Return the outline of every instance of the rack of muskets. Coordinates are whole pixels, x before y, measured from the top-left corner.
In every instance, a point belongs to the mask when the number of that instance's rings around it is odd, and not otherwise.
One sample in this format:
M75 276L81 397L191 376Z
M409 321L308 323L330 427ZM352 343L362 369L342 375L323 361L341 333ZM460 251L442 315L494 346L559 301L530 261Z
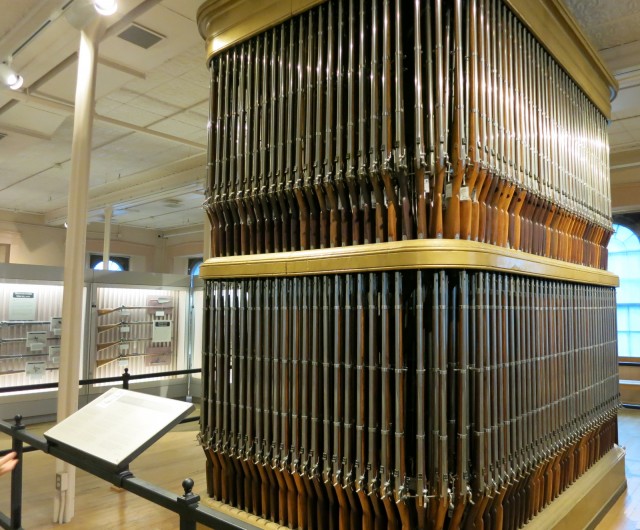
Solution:
M358 530L522 527L616 444L618 399L615 291L609 287L488 270L401 269L208 279L206 283L201 441L206 453L209 494L221 501L292 528ZM219 258L439 238L477 241L600 269L606 268L606 248L611 230L606 119L510 10L497 0L329 1L218 54L211 61L211 105L206 212L211 220L212 256Z

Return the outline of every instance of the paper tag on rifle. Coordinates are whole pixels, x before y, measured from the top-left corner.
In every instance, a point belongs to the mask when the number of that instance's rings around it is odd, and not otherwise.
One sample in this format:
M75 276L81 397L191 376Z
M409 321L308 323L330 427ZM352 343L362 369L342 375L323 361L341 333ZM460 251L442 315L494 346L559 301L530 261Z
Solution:
M461 186L459 197L460 197L460 201L466 201L470 200L470 197L469 190L468 186L463 186L462 188Z
M49 360L54 363L58 363L59 361L60 350L60 346L49 346Z
M127 309L120 309L120 315L122 316L126 316L130 315L130 311Z
M452 197L452 183L450 182L446 184L445 189L445 199L448 199Z
M54 336L61 336L62 317L51 317L50 329Z
M121 334L125 334L130 332L130 327L128 326L124 326L120 327L120 332Z
M118 360L118 364L119 366L124 367L128 366L128 359L124 358L126 359L120 359Z
M430 178L426 177L424 179L424 196L426 197L430 191L430 186L429 179Z
M121 344L119 347L120 351L125 351L129 350L129 344Z
M29 345L29 350L33 352L39 352L44 350L44 344L42 343L33 343Z
M29 361L25 363L25 374L33 378L42 378L46 371L46 361Z
M155 311L155 316L158 317L164 317L165 315L165 311Z
M371 197L371 207L374 208L376 207L376 201L375 194L372 194Z

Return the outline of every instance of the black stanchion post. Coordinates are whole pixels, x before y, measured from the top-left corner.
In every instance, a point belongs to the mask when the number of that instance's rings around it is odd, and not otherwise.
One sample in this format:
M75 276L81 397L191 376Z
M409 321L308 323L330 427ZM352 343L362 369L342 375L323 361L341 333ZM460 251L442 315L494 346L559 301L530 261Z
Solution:
M18 462L11 474L11 498L10 502L11 526L12 530L21 528L22 492L23 442L15 437L12 437L12 450L16 453ZM14 417L15 423L12 427L12 430L17 431L26 428L21 422L23 416L17 415Z
M200 500L200 496L192 492L194 484L194 482L190 477L182 481L182 486L184 490L184 495L177 498L179 508L180 526L180 530L196 530L196 523L190 513L193 509L197 507Z
M124 368L124 371L122 375L122 385L123 389L129 389L129 381L131 377L131 375L128 370L128 368Z

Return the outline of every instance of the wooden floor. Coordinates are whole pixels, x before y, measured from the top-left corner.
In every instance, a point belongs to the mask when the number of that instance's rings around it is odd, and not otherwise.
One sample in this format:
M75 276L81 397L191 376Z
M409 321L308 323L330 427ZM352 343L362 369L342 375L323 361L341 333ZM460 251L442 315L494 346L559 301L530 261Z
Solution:
M627 489L605 516L596 530L635 530L640 529L640 410L628 409L620 409L619 414L619 444L627 449L625 459L626 467Z
M128 492L117 490L107 483L82 471L77 471L76 514L72 522L62 527L71 530L116 529L139 530L175 530L178 526L178 519L176 515ZM174 429L131 464L131 471L138 477L180 494L182 480L188 476L195 480L194 492L206 496L203 451L196 441L197 423L187 423ZM640 530L640 410L621 409L620 414L620 444L627 448L626 463L628 489L599 524L597 530ZM24 501L23 526L29 530L43 530L58 527L52 523L54 478L54 459L39 452L32 452L24 455ZM3 513L8 514L10 481L8 476L0 477L0 509ZM0 449L8 448L10 443L7 438L0 435ZM39 433L47 429L47 425L29 428Z

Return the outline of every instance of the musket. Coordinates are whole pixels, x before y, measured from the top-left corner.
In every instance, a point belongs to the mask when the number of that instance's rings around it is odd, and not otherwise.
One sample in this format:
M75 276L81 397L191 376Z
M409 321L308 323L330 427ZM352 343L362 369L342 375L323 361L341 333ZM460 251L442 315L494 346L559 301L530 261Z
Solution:
M308 474L313 485L313 492L317 500L316 520L318 528L327 528L329 524L329 515L327 495L323 482L322 472L323 468L323 428L324 396L322 389L330 386L325 378L325 372L323 364L323 351L329 347L323 344L324 335L323 330L322 306L323 302L322 279L315 275L312 280L310 300L311 307L311 412L310 431L311 435L308 459Z
M231 473L233 477L235 504L241 508L245 508L245 480L241 457L242 435L242 426L240 414L240 385L245 377L243 364L240 359L240 337L242 333L239 328L239 298L244 296L240 281L229 282L229 303L228 307L229 317L229 356L231 377L229 383L229 412L230 416L229 427L227 457L230 463Z
M306 124L305 113L307 103L305 89L305 54L306 50L305 29L305 17L298 17L298 29L297 74L295 98L296 102L295 119L295 127L292 131L295 135L295 157L292 175L294 181L293 187L299 210L300 250L306 250L310 248L310 213L304 191L304 160ZM311 24L311 14L307 22Z
M222 133L221 129L222 91L220 87L222 66L222 57L216 57L211 64L211 94L209 107L207 169L207 183L206 198L204 206L211 224L211 246L212 256L218 257L223 255L223 245L222 220L219 215L218 208L218 190L220 177Z
M365 7L365 0L359 0L359 22L358 27L359 31L358 44L358 93L357 97L358 105L358 161L357 174L359 186L358 193L359 201L357 205L358 211L362 218L362 240L355 240L360 234L353 230L354 238L354 244L364 243L366 244L374 241L374 236L372 216L372 207L371 189L369 185L369 180L367 156L367 130L370 126L367 113L367 96L371 94L372 87L367 92L367 80L372 76L366 74L371 65L368 54L369 48L368 43L365 39L367 13Z
M18 326L37 325L50 325L52 321L48 320L37 321L33 320L7 320L3 321L0 321L0 327Z
M448 344L447 337L448 323L447 319L448 299L448 286L447 275L443 270L434 275L434 286L433 293L435 314L432 331L434 335L434 377L436 381L435 388L436 393L435 400L435 429L433 433L433 439L435 450L433 481L435 499L431 516L433 527L437 529L443 528L450 502L448 447L446 400L448 393L447 386L447 358Z
M292 233L292 226L297 222L290 209L290 203L287 199L286 164L286 139L288 133L285 120L287 104L287 98L286 89L288 80L287 75L286 63L287 59L287 40L286 36L287 24L282 24L280 31L280 48L278 60L278 76L279 80L278 87L277 153L276 182L276 193L279 205L282 227L282 250L293 250Z
M281 315L283 309L281 293L282 279L276 278L273 282L273 299L271 323L272 335L271 334L272 370L270 377L272 384L270 389L272 406L269 419L273 435L268 439L271 443L270 460L265 464L271 467L271 475L275 478L278 502L278 518L274 517L282 525L288 525L288 511L287 507L288 491L284 476L285 471L280 462L284 448L283 429L281 429L281 422L283 409L281 400L283 385L281 366L285 354L283 341L281 337L284 331L282 327L283 322Z
M295 170L295 150L296 136L295 122L296 118L295 67L294 63L296 54L295 51L295 26L294 19L291 19L288 29L289 40L287 54L287 100L286 123L286 137L287 141L285 154L284 175L284 185L285 193L289 207L289 217L291 221L290 242L291 251L300 249L301 220L300 215L297 196L294 190Z
M428 404L428 364L431 352L427 345L427 324L425 320L427 313L427 294L428 286L427 273L417 269L416 274L415 301L415 340L416 362L415 368L416 376L415 381L416 389L415 393L416 449L416 503L418 528L425 528L427 521L427 513L429 501L428 481L430 477L429 468L429 455L430 447L427 436L428 419L430 411Z
M315 120L320 121L320 116L314 116L315 104L321 108L322 100L322 93L316 92L315 77L317 70L313 64L317 60L316 51L316 35L314 11L308 11L307 21L306 60L305 72L306 88L304 95L304 128L305 136L300 135L301 143L298 147L304 150L304 157L301 152L298 161L302 166L299 170L302 176L302 185L308 209L308 245L310 249L319 248L319 213L313 180L313 165L318 166L321 154L317 152L314 160L314 126ZM318 8L318 18L321 18L322 8ZM303 126L301 117L298 125ZM304 78L300 74L299 83ZM318 31L321 25L318 20ZM323 36L320 32L319 37Z
M334 428L333 421L340 423L340 418L334 418L336 408L340 406L342 397L339 385L339 373L335 375L336 369L335 356L340 355L335 350L335 335L341 324L335 321L334 306L334 277L323 276L321 282L322 304L321 308L322 338L322 379L324 388L332 388L336 391L324 396L322 407L322 429L321 440L323 468L320 477L319 485L326 493L327 505L328 527L333 530L337 524L338 516L338 506L336 499L333 474L336 469L337 453L340 449L339 428Z
M347 152L345 128L345 115L349 109L345 109L345 91L347 87L345 81L345 72L351 68L355 51L349 48L350 27L352 26L351 13L347 14L349 22L345 25L345 15L344 2L339 2L338 7L338 44L336 56L336 116L334 180L336 189L340 215L340 233L339 238L340 244L345 245L352 240L350 235L351 227L351 209L348 188L346 178L352 161L346 157L352 153ZM348 58L345 65L344 58L348 53ZM351 122L351 118L347 119Z
M445 176L448 163L446 149L445 115L444 102L445 86L444 55L449 52L443 49L442 27L443 23L442 0L436 0L434 12L435 40L434 52L435 56L435 137L437 141L434 183L432 190L432 195L429 226L430 238L442 238L444 234L443 219L443 196L445 184Z
M289 490L289 519L295 518L298 528L309 524L309 506L313 501L309 494L313 490L305 470L305 453L308 449L309 437L309 404L310 400L309 385L309 328L310 308L308 300L308 277L292 278L291 297L290 342L290 363L289 380L291 384L287 389L291 422L291 439L287 459L283 464L288 466L289 473L285 476Z
M336 189L336 180L342 171L342 161L341 156L343 141L339 131L342 123L342 100L341 96L343 72L342 33L342 27L343 7L341 2L338 6L337 29L334 25L334 4L330 3L327 8L327 24L326 93L325 104L326 128L324 134L324 152L323 169L317 168L318 172L324 172L324 178L317 177L316 193L325 217L323 244L327 246L337 246L340 238L341 211ZM337 30L337 45L334 36ZM326 220L327 210L329 218ZM334 122L336 128L334 132Z
M48 356L48 352L42 352L38 353L18 354L9 354L5 355L5 354L0 355L0 361L4 361L12 359L19 359L33 357L39 357Z
M331 438L331 484L333 488L328 497L334 495L338 505L338 525L342 530L350 527L350 505L344 488L345 476L345 469L347 465L345 448L346 444L346 406L348 402L346 379L345 345L345 317L346 305L344 284L346 279L341 275L336 275L331 278L333 293L333 306L329 308L332 313L333 331L332 349L333 353L332 376L333 400Z
M231 367L231 347L230 326L231 312L229 307L231 299L231 282L222 282L222 300L220 309L222 313L222 345L221 362L222 392L218 397L221 401L221 418L218 455L222 465L222 498L224 503L235 504L235 475L232 460L229 456L231 437L230 383Z
M256 451L258 447L256 429L257 418L259 411L257 406L256 391L261 379L261 375L257 363L258 351L260 347L256 331L260 321L257 316L256 297L256 291L259 291L259 280L250 280L247 285L246 296L246 309L247 313L246 322L246 421L243 458L243 464L246 476L250 477L251 501L252 512L257 515L262 515L261 479L256 456Z
M279 70L278 65L278 34L275 27L271 32L271 56L269 62L270 97L269 114L269 170L268 170L266 191L271 212L271 221L273 228L273 252L279 252L285 250L283 246L283 235L284 227L282 214L280 210L280 206L277 177L278 179L277 152L280 147L278 136L282 129L276 119L278 115L278 87L282 88L283 78L278 79Z
M253 254L257 252L259 235L255 232L257 220L253 205L253 182L255 177L254 168L255 147L253 143L255 136L254 131L256 122L257 110L254 98L254 75L256 59L255 55L256 39L249 41L246 47L246 66L244 100L244 111L246 127L244 134L244 161L242 190L238 198L243 203L238 205L241 217L244 216L248 238L248 253Z
M99 343L96 344L96 351L99 352L106 349L119 344L126 344L138 342L149 341L153 339L150 337L144 337L146 338L125 339L121 339L114 341Z
M134 325L143 325L152 324L157 321L151 320L153 321L121 321L114 324L100 325L97 326L97 330L98 334L101 333L106 332L113 329L127 327Z
M422 13L421 0L414 0L414 71L415 81L414 130L415 139L413 164L415 175L416 212L416 231L418 240L428 237L427 224L427 197L429 193L429 179L426 161L426 150L424 121L423 80L422 64L424 60L422 46ZM430 30L427 30L427 37L430 41ZM426 89L429 93L432 89L428 84ZM430 61L427 51L426 59Z
M260 75L256 75L256 84L260 92L259 112L260 116L259 127L259 169L256 193L263 219L264 252L274 252L274 226L269 195L270 155L274 154L270 147L270 142L276 140L269 136L269 79L271 71L268 63L269 43L268 32L262 35L262 57L258 59L261 64Z
M411 443L411 434L413 427L408 419L409 397L410 393L408 385L409 373L409 360L406 355L404 338L405 318L409 317L408 310L409 304L403 286L405 279L402 271L396 271L394 275L394 320L393 324L394 332L394 357L393 361L394 371L394 393L396 397L395 401L393 475L393 488L389 500L395 502L395 506L390 502L385 505L389 522L395 519L396 527L399 520L403 530L410 530L416 526L417 514L410 489L412 485L410 476L412 472L407 462L408 447Z
M223 479L224 469L224 461L221 454L222 447L223 415L223 364L224 358L223 350L224 338L222 300L223 292L221 281L216 281L213 296L213 307L214 330L212 337L211 353L215 363L215 389L213 393L214 399L212 403L215 407L212 412L215 420L210 445L210 453L212 457L213 471L213 486L216 500L221 500L226 497L226 485Z
M378 16L379 0L373 0L371 8L371 64L370 125L369 157L368 176L369 182L373 191L372 205L375 209L375 218L373 234L376 243L386 241L386 233L388 227L386 205L383 188L381 184L380 141L381 115L379 91L380 91L379 71L380 67L379 48L379 34L380 30ZM370 242L374 242L373 238Z
M388 240L393 241L397 240L399 235L399 212L400 208L397 190L397 180L393 170L393 140L392 95L391 64L393 60L391 54L392 26L392 17L390 4L391 0L383 0L383 10L382 21L383 25L382 38L382 78L381 83L382 97L380 163L380 177L384 186L384 199L387 210L387 217L386 221Z
M253 453L253 457L260 479L260 500L259 504L262 517L266 519L270 517L272 506L270 495L269 477L264 462L266 450L266 439L264 418L265 414L265 409L268 405L264 398L266 363L266 351L263 345L264 336L269 332L264 328L266 307L266 280L260 279L255 281L255 331L254 335L255 371L254 379L255 383L254 396L255 435Z
M275 522L279 517L279 498L277 477L272 466L276 449L274 441L278 436L274 423L274 410L277 405L274 402L274 389L273 372L276 356L273 345L272 333L276 333L277 328L274 324L275 320L274 308L277 298L274 293L277 287L276 280L266 279L263 284L264 292L263 305L263 333L262 337L263 359L263 384L262 388L263 438L262 466L266 472L267 481L266 486L269 498L270 518Z
M8 343L25 342L28 340L28 337L18 337L14 338L0 338L0 345L4 343ZM53 336L55 337L44 337L44 339L48 341L51 340L58 340L61 338L59 337ZM141 339L139 340L143 340L145 339Z
M200 431L197 436L198 441L203 448L206 460L206 471L207 493L210 497L214 497L213 484L213 464L211 455L209 451L211 431L214 425L212 399L215 385L213 380L215 372L215 362L212 358L212 334L214 330L214 325L212 305L213 280L205 283L203 298L203 325L202 346L203 350L201 374L202 380L202 400L200 414Z
M523 74L524 70L523 59L523 46L520 37L521 27L513 15L510 15L510 24L513 41L513 56L515 60L515 71L513 75L515 100L518 112L513 112L514 122L514 131L516 143L515 150L515 169L518 176L519 186L510 207L509 235L508 239L511 247L519 251L522 247L521 242L522 212L530 186L528 182L528 166L526 158L526 132L525 123L527 114L524 102L524 91Z
M363 441L361 430L359 437L357 432L358 418L358 406L362 407L362 394L358 394L358 389L363 383L361 379L363 372L361 363L364 359L364 352L359 356L358 345L362 345L362 330L358 328L357 285L356 275L349 274L344 277L344 346L343 350L344 368L344 385L343 440L343 480L340 486L344 492L347 502L345 506L349 515L348 528L358 527L361 523L361 508L359 499L356 492L358 476L358 456L362 457L362 447L358 448L359 443Z
M408 157L405 137L404 92L404 73L402 40L403 20L400 0L395 0L394 19L394 74L395 79L394 104L393 145L387 147L392 148L393 168L399 187L399 203L401 218L401 236L403 240L414 238L414 226L415 222L412 202L414 185L410 190L408 171Z
M247 280L237 281L238 291L238 303L237 307L238 317L238 349L237 356L238 376L237 407L238 411L237 428L237 437L235 455L240 469L237 474L242 476L243 490L244 496L241 500L245 511L250 512L254 511L253 484L253 479L250 466L247 460L247 445L250 430L248 417L251 412L249 406L249 395L252 390L252 371L249 370L250 358L249 346L250 342L249 335L250 331L249 326L250 310L247 306L251 281Z
M168 310L173 308L173 306L158 305L138 306L128 306L124 305L114 308L97 308L97 315L101 316L113 313L119 311L131 310L148 309L154 309L160 311ZM161 304L161 302L158 303Z
M261 87L261 71L262 40L258 37L254 42L253 68L248 77L248 83L252 90L252 118L250 131L251 135L251 169L249 181L250 212L255 226L256 242L255 253L263 253L265 249L265 222L260 195L261 161L262 157L261 150L261 114L262 114L260 101Z
M229 151L231 147L230 140L232 136L231 127L231 113L234 109L230 109L230 97L232 80L230 51L226 51L224 61L224 78L225 82L223 96L222 137L221 170L217 198L217 202L220 213L220 217L224 224L222 231L224 235L224 255L233 255L233 244L234 240L233 227L233 221L228 202L228 191L230 178L229 173L230 154Z
M369 324L367 316L367 275L361 272L357 275L356 298L356 349L357 370L356 393L356 458L353 471L358 474L356 490L360 503L362 515L362 530L374 530L374 516L368 494L369 463L368 430L368 420L369 402L367 393L373 383L371 376L368 355L368 330Z
M397 520L394 511L396 503L392 503L394 483L393 471L394 425L394 403L397 398L394 394L392 370L392 342L393 338L392 307L391 296L394 291L391 273L382 272L379 297L380 301L379 315L380 321L380 359L381 383L379 390L381 394L380 462L379 475L382 481L379 494L387 516L388 524L391 528L397 528Z
M460 235L461 218L460 207L462 188L466 188L464 200L468 194L468 187L465 183L466 148L465 125L464 85L465 83L463 67L462 32L462 0L456 0L454 4L454 72L453 117L450 152L451 152L452 173L450 181L448 182L445 196L446 208L444 219L444 238L459 239Z
M332 156L334 145L334 140L332 127L334 116L333 100L334 94L333 50L334 46L333 29L333 6L329 3L327 16L326 31L324 19L325 12L322 6L318 9L318 35L316 69L316 78L317 82L315 115L316 121L313 172L313 189L315 193L314 203L316 203L319 210L318 217L319 228L318 241L318 248L325 248L329 246L330 232L330 215L326 195L326 188L332 176L333 164ZM326 66L324 63L326 47ZM326 46L325 43L325 30L326 32Z
M379 273L368 273L369 280L368 303L368 346L369 390L368 441L367 470L370 482L368 488L370 503L373 509L375 526L377 530L381 530L386 527L386 513L380 498L380 487L382 482L381 435L381 430L383 419L381 413L382 394L381 389L382 376L381 353L380 301L379 297L381 294Z
M457 426L455 452L456 456L456 465L453 497L454 507L450 521L451 528L456 528L460 526L471 491L469 484L469 443L468 436L470 429L469 406L469 384L472 380L469 376L469 316L469 282L468 275L465 271L461 271L458 276L459 304L453 306L454 311L457 312L455 351L455 382L456 394L455 399L456 409L455 413Z
M361 230L358 170L358 160L356 142L357 125L356 110L356 52L360 58L357 46L356 11L355 0L349 0L348 25L347 91L346 96L347 103L346 114L346 144L344 165L345 171L345 179L348 190L348 195L344 188L339 188L340 197L344 210L347 210L350 204L349 213L345 212L345 217L351 216L351 226L346 218L343 223L342 238L343 244L358 244L362 239Z
M237 208L235 203L240 182L239 176L240 172L235 166L242 167L242 164L237 164L238 156L242 151L242 144L237 140L242 128L239 126L238 89L239 82L238 77L238 68L239 54L238 50L233 50L233 61L231 85L231 106L230 137L229 178L227 179L226 206L229 210L232 221L232 238L233 255L237 255L241 253L241 232L240 219Z

